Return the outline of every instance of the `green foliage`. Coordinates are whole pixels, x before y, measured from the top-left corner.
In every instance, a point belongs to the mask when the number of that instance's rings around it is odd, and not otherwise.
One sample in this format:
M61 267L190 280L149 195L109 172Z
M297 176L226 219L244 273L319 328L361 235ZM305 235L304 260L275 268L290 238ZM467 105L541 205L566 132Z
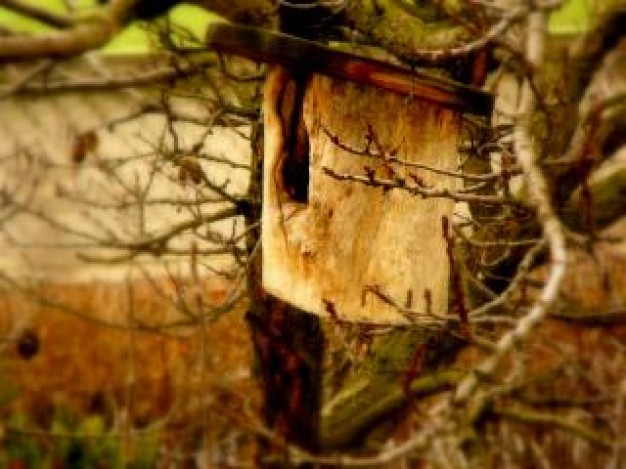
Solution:
M7 427L4 429L5 435L2 442L0 454L0 467L10 467L20 462L23 468L34 468L41 467L41 463L43 459L43 454L41 446L37 440L30 435L22 431L29 427L29 422L26 416L20 413L16 413L9 419Z
M590 26L591 20L594 10L594 4L595 0L567 0L563 2L563 6L557 10L551 15L549 24L550 32L556 34L570 34L581 33L587 30Z
M132 460L127 466L130 469L149 469L153 468L157 459L159 449L161 433L159 426L153 426L139 432L134 442L134 452Z
M133 450L128 461L124 461L123 441L118 432L114 433L107 429L103 416L95 414L80 417L66 408L60 407L55 409L54 417L49 429L38 429L23 412L14 412L3 427L5 435L0 445L0 467L22 467L26 469L45 469L57 467L69 467L79 469L90 469L94 468L119 469L126 467L134 469L148 469L156 466L161 435L160 429L156 426L141 432L132 442Z
M102 51L108 54L139 54L146 53L155 48L148 31L142 22L136 22L131 24L118 34ZM203 36L207 23L217 20L217 16L197 7L190 5L179 5L172 10L168 16L174 27L183 28L199 41ZM48 26L0 7L0 26L5 26L15 31L33 34L40 34L52 30ZM62 14L68 14L62 0L32 0L33 4L40 6L51 12ZM95 0L79 0L76 2L79 14L86 14L98 4Z

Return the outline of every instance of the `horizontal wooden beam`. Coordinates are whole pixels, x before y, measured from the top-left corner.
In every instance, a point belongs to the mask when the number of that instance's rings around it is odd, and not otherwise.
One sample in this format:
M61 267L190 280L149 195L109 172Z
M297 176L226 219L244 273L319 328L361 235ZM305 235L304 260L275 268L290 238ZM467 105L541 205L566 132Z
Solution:
M238 55L260 62L280 64L290 68L371 85L384 89L416 97L467 113L490 116L493 106L493 96L479 89L450 80L407 68L333 49L311 41L264 29L227 23L217 23L209 26L206 33L206 42L209 47L220 52Z

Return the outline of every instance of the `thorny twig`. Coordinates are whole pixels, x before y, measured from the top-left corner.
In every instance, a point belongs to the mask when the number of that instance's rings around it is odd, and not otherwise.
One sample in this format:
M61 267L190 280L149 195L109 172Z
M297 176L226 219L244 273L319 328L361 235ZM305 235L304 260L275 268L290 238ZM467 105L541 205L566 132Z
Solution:
M434 64L457 57L465 57L474 52L482 49L490 43L501 38L504 33L512 26L516 23L524 19L528 14L529 10L526 5L522 5L513 8L509 11L503 14L497 23L493 25L490 29L475 40L459 46L435 50L411 50L411 59L416 60L416 59Z
M477 398L475 391L483 378L492 376L503 359L515 345L528 336L547 314L549 308L556 299L566 268L567 256L564 233L550 200L549 189L545 178L537 164L537 159L530 134L529 125L535 102L535 98L529 83L523 85L518 111L518 120L514 133L514 147L519 162L522 167L531 197L537 208L538 217L550 250L551 258L551 266L548 279L540 295L526 316L520 319L515 327L498 341L495 351L487 358L460 383L455 392L454 401L457 405L465 404L468 400ZM530 14L527 21L528 34L527 45L527 61L537 69L542 65L544 47L546 22L546 12L538 11Z
M336 172L336 171L328 167L321 168L325 174L339 181L348 181L355 182L372 187L376 187L388 190L391 189L397 189L405 191L411 194L425 198L447 198L459 202L463 202L480 203L490 205L504 205L521 206L520 202L513 199L507 199L503 197L495 195L486 195L453 191L446 188L441 189L426 187L414 181L410 182L404 179L398 179L394 180L377 177L370 173L363 176Z
M515 168L509 168L505 171L482 174L473 174L462 171L451 171L438 167L408 160L398 157L396 149L387 152L378 142L373 127L369 126L366 136L366 146L362 149L354 148L342 142L338 136L333 134L326 127L322 126L322 129L334 145L350 154L370 158L383 160L386 163L392 163L412 168L419 169L438 174L447 176L465 181L480 182L489 182L518 174L520 172ZM377 152L372 152L370 148L372 142L376 142Z
M505 305L518 289L536 260L538 256L545 247L546 243L542 241L540 241L528 251L519 265L515 276L505 290L494 299L469 312L469 316L474 319L498 307Z

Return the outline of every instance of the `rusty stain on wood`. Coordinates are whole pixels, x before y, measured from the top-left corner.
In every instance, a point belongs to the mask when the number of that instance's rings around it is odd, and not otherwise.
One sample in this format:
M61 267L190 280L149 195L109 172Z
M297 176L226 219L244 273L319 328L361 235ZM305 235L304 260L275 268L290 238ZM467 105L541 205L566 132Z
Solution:
M402 304L410 291L414 293L412 306L417 311L445 314L447 310L449 267L441 229L443 216L452 217L455 202L447 199L423 199L397 189L386 190L332 178L324 169L329 168L336 173L362 175L369 171L381 176L390 169L384 159L355 154L341 147L363 148L367 145L368 131L373 128L382 147L395 151L404 159L452 171L457 167L460 114L425 101L374 88L316 75L311 80L304 99L304 118L310 141L310 177L307 204L285 201L279 187L271 177L273 169L283 156L281 121L272 102L285 77L284 69L270 73L265 94L265 163L264 209L262 221L263 263L263 283L269 293L302 309L324 316L330 315L328 305L332 305L333 313L341 320L378 323L406 323L408 318L373 294L362 301L364 289L376 286ZM432 187L454 189L454 182L451 178L394 164L393 170L398 176L407 178L416 171L422 183Z

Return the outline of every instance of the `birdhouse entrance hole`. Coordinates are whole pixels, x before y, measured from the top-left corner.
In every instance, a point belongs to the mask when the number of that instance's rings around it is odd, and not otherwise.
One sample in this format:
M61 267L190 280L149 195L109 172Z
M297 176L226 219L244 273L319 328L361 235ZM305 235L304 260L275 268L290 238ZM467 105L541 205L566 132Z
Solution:
M402 324L413 321L405 310L417 311L416 316L447 315L450 268L441 220L453 218L455 203L451 198L423 196L426 192L449 193L459 189L459 179L449 175L460 170L461 112L433 101L335 78L313 74L306 82L298 82L287 68L277 67L268 76L264 97L264 171L262 227L263 264L263 286L268 293L305 311L346 321L386 324Z
M309 200L309 169L310 161L308 135L304 123L300 101L293 112L294 116L291 122L286 124L285 146L286 150L283 154L282 160L278 165L277 176L279 180L277 183L283 192L282 196L290 202L306 204Z

